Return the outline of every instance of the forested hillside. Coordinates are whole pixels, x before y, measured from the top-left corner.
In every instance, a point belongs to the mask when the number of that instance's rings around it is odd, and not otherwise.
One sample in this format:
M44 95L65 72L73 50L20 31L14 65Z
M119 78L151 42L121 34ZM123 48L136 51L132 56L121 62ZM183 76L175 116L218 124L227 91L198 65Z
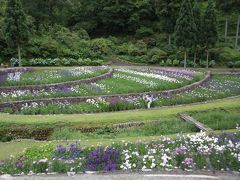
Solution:
M76 0L45 0L41 1L37 0L0 0L0 62L10 62L10 58L13 65L17 60L17 47L9 45L7 35L8 29L6 24L10 21L7 14L10 1L19 1L26 16L26 20L27 30L26 35L28 40L21 44L21 52L23 59L23 65L97 65L105 63L114 59L120 59L138 63L143 63L158 64L164 66L182 66L185 52L187 53L186 66L201 66L205 67L207 55L206 48L209 52L209 66L218 66L227 65L231 67L236 66L240 66L240 62L239 42L237 47L236 39L238 16L240 13L240 0L234 0L229 1L221 0L217 0L213 2L213 10L216 15L217 40L208 47L205 42L195 42L189 47L184 48L181 43L177 43L175 35L177 20L181 18L180 9L183 4L183 0ZM196 11L198 15L193 22L199 31L196 36L196 40L203 40L207 35L203 32L209 21L205 20L209 2L202 0L186 2L190 2L188 13L191 17Z

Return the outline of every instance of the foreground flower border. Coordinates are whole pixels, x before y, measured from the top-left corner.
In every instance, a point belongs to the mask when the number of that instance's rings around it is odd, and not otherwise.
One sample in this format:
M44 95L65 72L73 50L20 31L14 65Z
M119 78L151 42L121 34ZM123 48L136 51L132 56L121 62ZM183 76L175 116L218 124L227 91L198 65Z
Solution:
M78 141L74 144L64 145L59 145L55 146L50 143L44 145L40 147L36 147L25 149L22 156L18 157L12 157L1 165L0 166L0 174L25 174L32 175L38 173L66 173L69 175L74 175L77 173L98 172L131 171L172 171L180 169L184 171L208 170L212 171L216 170L223 171L236 171L240 172L240 129L237 125L237 131L234 133L223 133L219 135L213 133L209 135L203 132L198 133L194 135L178 135L176 139L172 139L162 136L159 140L148 143L140 142L136 144L125 142L118 144L113 143L112 146L102 147L88 147L82 146Z

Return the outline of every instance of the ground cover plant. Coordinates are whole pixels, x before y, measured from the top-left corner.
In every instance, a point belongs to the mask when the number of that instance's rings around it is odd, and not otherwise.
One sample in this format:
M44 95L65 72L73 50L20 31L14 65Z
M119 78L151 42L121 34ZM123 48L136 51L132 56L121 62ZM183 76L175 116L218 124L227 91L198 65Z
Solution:
M43 69L34 69L33 71L29 72L24 72L24 73L16 71L16 72L4 74L2 78L1 79L0 86L13 86L22 85L20 86L26 85L30 85L49 84L78 80L94 77L106 73L108 70L104 68L84 67L78 67L74 68L68 68Z
M59 144L56 146L50 143L46 144L42 146L25 149L21 156L13 157L5 161L0 166L0 174L23 174L46 173L52 172L65 173L72 175L81 172L91 171L106 172L120 170L124 171L133 170L166 170L170 171L175 169L190 170L226 170L239 171L240 161L239 156L240 152L239 143L239 128L237 127L237 133L224 133L219 135L215 134L208 135L202 132L195 135L180 135L173 139L163 136L158 140L147 143L142 143L140 142L135 144L126 142L124 143L115 143L107 147L96 146L98 147L85 147L77 143L66 145Z

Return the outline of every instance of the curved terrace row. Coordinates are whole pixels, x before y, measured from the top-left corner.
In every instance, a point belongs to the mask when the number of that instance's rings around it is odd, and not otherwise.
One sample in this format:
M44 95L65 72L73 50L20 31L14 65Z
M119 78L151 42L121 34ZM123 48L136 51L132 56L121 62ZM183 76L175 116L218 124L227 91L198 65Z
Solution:
M14 97L10 94L2 93L2 101L6 101L0 104L0 109L4 112L28 114L42 114L75 113L82 113L97 112L144 108L146 107L146 103L144 100L145 94L150 94L154 97L152 106L160 106L182 104L186 104L205 101L213 99L217 99L236 95L240 95L240 80L239 75L214 75L212 78L210 73L206 74L204 79L196 82L193 80L197 73L192 71L166 69L166 71L156 68L131 68L118 68L111 78L102 80L99 82L87 84L81 86L77 86L79 89L84 87L86 93L86 87L92 86L92 94L88 93L84 94L78 94L72 87L63 89L60 89L64 92L59 92L54 95L45 91L36 92L27 90L21 93L26 95L31 94L30 96L19 95ZM128 85L133 86L133 88L139 90L134 93L121 94L117 94L119 91L123 93L130 89L127 89ZM170 87L169 82L181 87L176 86L170 90L165 90L163 86L165 82L169 88ZM107 92L106 85L112 85L116 91ZM141 85L149 86L147 87L149 88L143 89L137 87ZM21 96L26 97L21 101L16 101L12 102L12 100L21 100ZM40 99L30 100L32 96ZM153 85L156 85L156 91L154 91ZM36 96L41 93L46 96ZM120 83L126 81L124 85ZM164 91L160 91L162 87ZM82 93L82 89L78 92ZM143 90L147 90L150 92L147 92ZM71 91L75 91L75 94ZM45 97L42 100L41 97Z

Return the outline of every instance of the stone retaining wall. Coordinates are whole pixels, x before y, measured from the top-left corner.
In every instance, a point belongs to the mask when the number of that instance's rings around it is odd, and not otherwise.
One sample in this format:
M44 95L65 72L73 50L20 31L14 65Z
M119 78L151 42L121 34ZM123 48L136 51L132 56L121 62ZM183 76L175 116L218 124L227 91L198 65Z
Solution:
M111 67L108 72L102 75L101 75L91 78L80 80L75 81L71 81L59 83L52 84L38 85L34 85L20 86L16 86L0 87L0 92L5 92L5 93L13 91L22 90L28 90L33 91L45 89L43 90L51 90L53 88L59 88L68 87L76 85L80 85L84 84L97 82L97 81L112 77L114 71Z
M30 67L21 67L17 68L4 68L0 69L0 75L9 73L18 72L27 72L32 71L32 68Z
M30 100L21 101L9 102L0 103L0 111L1 111L5 108L9 107L15 110L19 110L22 106L26 104L30 104L35 102L39 103L48 104L60 102L64 102L75 103L86 102L86 100L90 99L94 99L96 100L100 98L104 99L108 102L112 104L119 102L125 101L127 99L143 98L146 94L152 95L155 98L163 96L170 96L172 95L181 93L195 88L207 82L211 78L211 74L210 71L209 71L203 80L194 83L177 89L156 92L136 93L123 94L111 95L94 96L74 97L51 98L48 99Z

